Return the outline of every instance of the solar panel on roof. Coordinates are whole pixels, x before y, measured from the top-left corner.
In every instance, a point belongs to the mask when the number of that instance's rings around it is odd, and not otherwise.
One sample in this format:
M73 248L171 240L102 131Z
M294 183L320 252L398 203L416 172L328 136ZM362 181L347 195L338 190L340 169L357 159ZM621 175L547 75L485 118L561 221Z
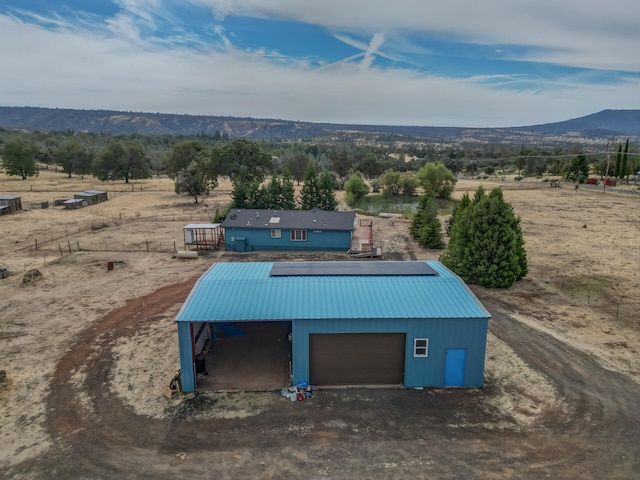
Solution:
M375 262L346 262L277 262L273 264L269 276L375 276L432 276L439 274L430 266L424 262L411 262L397 261Z

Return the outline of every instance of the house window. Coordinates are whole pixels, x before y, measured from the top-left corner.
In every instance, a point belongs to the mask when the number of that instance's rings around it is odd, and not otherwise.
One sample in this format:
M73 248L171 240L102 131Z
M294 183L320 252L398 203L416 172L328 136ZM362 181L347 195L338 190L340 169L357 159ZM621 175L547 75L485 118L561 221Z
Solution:
M429 340L426 338L414 338L414 357L428 357L428 344Z
M281 230L279 229L271 229L271 238L281 238Z
M292 241L306 241L307 239L307 231L305 230L291 230L290 235L291 242Z

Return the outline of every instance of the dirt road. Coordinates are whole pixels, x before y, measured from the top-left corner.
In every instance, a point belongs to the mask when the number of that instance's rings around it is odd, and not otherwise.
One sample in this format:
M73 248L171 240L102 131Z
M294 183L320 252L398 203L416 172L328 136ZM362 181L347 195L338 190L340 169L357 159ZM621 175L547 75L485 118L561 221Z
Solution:
M137 415L106 389L113 358L110 347L118 337L148 328L158 315L184 301L195 279L131 300L82 333L56 367L48 403L48 428L55 445L46 455L8 471L10 477L39 478L285 478L503 478L638 478L640 474L640 387L624 377L602 369L590 356L571 348L553 338L509 318L500 306L484 299L493 316L490 331L510 344L520 357L550 377L570 404L569 416L557 411L544 412L540 424L527 431L491 428L499 420L482 408L483 398L494 394L491 383L482 390L320 390L311 401L291 403L272 393L263 393L263 411L247 418L194 420L198 413L214 407L215 401L201 394L167 409L167 419L153 419ZM71 379L80 368L93 372L81 385Z

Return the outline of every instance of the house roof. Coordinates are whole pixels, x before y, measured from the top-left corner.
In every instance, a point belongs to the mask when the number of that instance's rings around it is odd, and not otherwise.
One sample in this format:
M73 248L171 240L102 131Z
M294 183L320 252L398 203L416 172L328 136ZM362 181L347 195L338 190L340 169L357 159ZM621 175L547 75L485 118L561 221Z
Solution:
M327 211L316 208L309 210L281 210L259 209L231 209L221 225L225 228L262 229L292 229L353 231L355 221L355 211Z
M93 197L97 196L102 192L98 192L94 191L95 192L87 191L83 191L85 192L80 192L74 193L74 196L89 197Z
M353 261L354 274L327 274L327 265L333 262L306 262L320 265L318 275L290 276L271 276L273 262L261 262L219 263L212 266L198 281L177 315L176 322L205 321L243 321L309 319L345 319L368 318L393 319L416 318L490 318L488 312L460 278L441 264L434 261L426 262L437 274L360 275L358 271L362 262Z
M13 200L22 198L20 196L10 195L0 195L0 200Z
M209 224L188 224L183 227L183 230L196 229L214 229L220 226L222 224L218 223L212 223L214 224L207 223Z

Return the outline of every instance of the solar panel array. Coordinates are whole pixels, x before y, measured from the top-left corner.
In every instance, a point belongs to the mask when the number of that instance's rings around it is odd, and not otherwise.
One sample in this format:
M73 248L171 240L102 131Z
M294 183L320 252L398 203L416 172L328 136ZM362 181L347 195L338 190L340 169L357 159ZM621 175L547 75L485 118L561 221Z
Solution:
M389 261L377 262L361 262L339 261L337 262L277 262L273 264L270 273L270 277L295 276L432 276L439 274L430 266L424 262Z

